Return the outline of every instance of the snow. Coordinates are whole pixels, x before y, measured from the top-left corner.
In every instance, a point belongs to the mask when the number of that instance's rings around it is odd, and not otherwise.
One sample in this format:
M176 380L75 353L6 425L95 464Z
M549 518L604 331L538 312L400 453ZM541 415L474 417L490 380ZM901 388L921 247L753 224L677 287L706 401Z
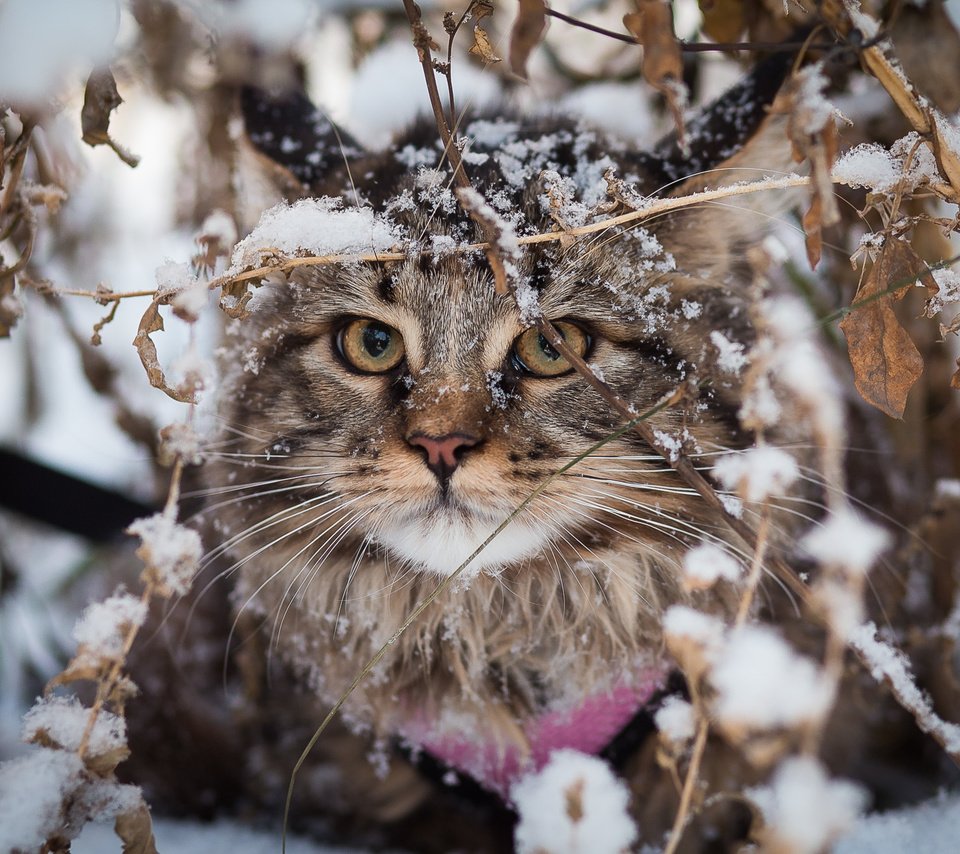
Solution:
M0 764L0 851L38 851L49 835L60 828L62 819L62 803L66 795L75 788L83 770L83 762L76 754L56 749L40 748L22 757Z
M56 746L68 751L77 752L92 712L75 697L54 697L40 698L24 717L22 735L23 741L32 743L42 736L44 744L51 742ZM88 741L88 756L96 757L126 747L126 719L105 711L99 711Z
M173 852L180 854L261 854L280 850L280 829L265 830L222 819L208 823L194 822L154 817L153 828L158 850L162 853ZM71 854L121 854L121 843L110 825L90 823L72 844ZM286 841L286 854L362 854L358 850L324 844L301 837L288 835Z
M736 581L741 577L742 569L739 563L726 551L714 545L707 543L696 546L685 553L683 561L684 585L691 589L701 589L708 588L721 579L732 582Z
M773 844L764 845L764 850L788 851L792 854L821 854L835 838L853 826L858 815L866 805L866 795L860 787L845 781L830 780L819 763L810 757L792 757L784 761L777 770L770 786L749 791L748 795L760 808L767 825L762 832L764 841L770 840Z
M160 429L161 444L158 455L162 464L172 464L178 457L187 465L197 465L203 460L202 445L202 438L190 423L175 423Z
M821 132L834 113L834 107L823 96L823 92L827 89L829 82L823 72L822 63L816 63L800 70L796 75L799 85L799 93L798 116L802 122L801 130L807 135L815 135Z
M907 851L916 854L954 854L957 848L958 832L960 828L960 795L955 793L951 796L944 795L921 805L890 812L865 816L846 834L838 840L832 854L902 854Z
M130 627L140 628L146 618L147 610L145 603L137 597L121 592L113 595L104 601L92 603L86 608L74 629L74 637L80 646L79 655L81 665L97 667L105 660L116 660L122 657L123 652L124 636Z
M126 529L129 534L140 537L143 542L138 554L150 568L156 571L159 583L173 592L181 595L186 593L199 564L202 553L201 539L197 532L179 524L164 512L137 520Z
M774 391L773 383L791 395L819 434L837 441L844 435L845 414L842 394L832 369L811 337L817 325L805 303L793 296L780 295L763 300L760 306L760 326L763 333L750 353L750 360L755 370L745 394L739 417L745 425L755 430L779 424L783 409Z
M675 743L683 743L693 738L695 731L695 716L693 706L688 702L677 696L669 696L664 701L662 705L654 714L654 720L658 730L668 741Z
M231 3L219 4L220 16L218 22L224 31L250 39L266 48L284 49L302 33L310 18L313 4L308 0L270 0L269 4L260 0L237 0Z
M863 519L850 509L845 507L830 513L826 520L803 537L800 545L808 555L824 565L838 567L857 575L864 575L889 546L891 539L887 532Z
M930 298L925 309L925 315L931 316L940 311L948 304L960 301L960 273L947 267L941 267L930 271L938 287L938 293Z
M942 478L936 481L934 490L935 494L938 498L960 498L960 479Z
M542 771L523 778L511 789L511 798L520 816L515 832L515 841L518 854L545 852L552 854L618 854L628 849L638 833L628 813L629 794L624 783L616 778L607 764L600 759L571 750L560 750L553 754L550 761Z
M278 252L285 255L312 255L319 256L356 253L386 252L395 246L400 240L396 227L366 208L342 208L342 200L323 197L300 200L291 204L282 202L263 213L255 229L237 245L233 252L231 272L235 273L247 268L260 266L262 254Z
M941 180L934 155L930 147L922 143L919 134L912 132L894 142L889 151L877 143L862 143L840 156L834 165L832 172L834 181L853 187L865 187L875 192L886 193L894 192L902 180L905 191L910 191L925 183L937 182Z
M780 449L762 445L739 453L733 453L719 457L714 464L713 474L725 488L735 491L745 500L751 502L761 502L771 497L785 495L799 475L797 463L790 454Z
M716 363L719 369L725 372L738 375L749 360L744 352L744 344L730 340L719 331L713 330L709 336L711 342L717 350L717 358Z
M875 624L868 622L852 632L847 639L851 646L858 650L869 664L872 676L879 682L887 681L892 685L900 703L914 714L921 729L934 735L945 744L945 749L954 754L960 753L960 725L944 721L934 711L930 700L915 684L910 669L910 664L903 653L879 639Z
M747 625L734 630L716 658L709 677L717 693L713 707L714 714L724 725L738 729L742 727L768 729L794 726L819 719L827 713L833 700L833 689L830 681L811 660L799 655L771 628Z

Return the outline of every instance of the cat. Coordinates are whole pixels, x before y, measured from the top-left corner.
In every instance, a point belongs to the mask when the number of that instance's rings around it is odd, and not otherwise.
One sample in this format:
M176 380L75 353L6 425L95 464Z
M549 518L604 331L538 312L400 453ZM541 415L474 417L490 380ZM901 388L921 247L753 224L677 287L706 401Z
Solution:
M317 749L363 780L353 788L340 777L341 808L397 820L440 796L423 774L458 780L509 804L510 785L561 746L635 761L638 725L673 682L661 622L666 607L683 602L729 617L740 597L732 584L693 594L680 583L683 554L696 542L727 543L724 522L631 430L611 440L623 421L525 321L511 297L497 293L485 255L457 248L481 236L456 199L434 123L421 120L383 152L369 152L324 117L300 91L273 95L247 87L241 97L248 145L289 200L328 196L388 223L410 253L407 259L304 267L264 284L225 342L219 413L224 427L204 469L209 539L243 622L256 624L266 654L300 686L299 708L314 727L413 610L546 480L580 455L591 452L549 483L423 612L344 701L337 732L325 735ZM713 452L749 448L754 437L738 423L742 378L720 357L720 347L742 355L755 338L748 248L764 239L769 211L785 204L779 199L685 209L628 227L526 247L518 274L575 351L640 413L681 387L696 388L695 398L652 414L650 424L708 464ZM784 118L767 110L791 64L784 53L769 59L690 123L688 150L672 137L645 153L563 116L525 116L513 111L465 117L457 130L471 183L521 236L578 224L610 200L607 183L621 178L632 199L677 194L791 168ZM391 758L382 783L361 766L372 744ZM810 441L798 425L790 441Z
M225 449L208 468L209 487L232 485L231 499L215 505L216 528L237 575L237 604L261 615L278 655L316 692L319 710L336 702L365 663L444 576L454 571L541 481L620 427L620 421L535 331L525 327L511 298L496 293L483 255L441 250L479 237L453 196L433 125L420 123L380 155L365 152L297 93L277 100L248 88L243 107L251 145L286 171L289 186L371 208L430 251L399 262L321 266L295 271L288 286L273 286L238 326L223 408ZM467 577L435 600L344 703L343 716L356 730L401 737L505 796L513 779L547 748L536 733L552 715L580 722L561 739L597 753L665 685L668 668L662 652L661 616L668 605L691 600L680 584L679 564L691 541L723 538L721 522L634 433L625 433L557 479L472 561ZM742 349L752 341L745 247L765 234L753 210L694 208L641 227L530 249L520 272L572 346L641 412L696 375L704 406L658 412L651 424L672 434L686 429L700 448L744 448L751 442L737 421L738 378L718 368L711 331ZM605 201L603 174L612 168L640 195L686 191L717 179L698 173L737 165L741 149L758 136L780 137L759 167L780 172L791 157L780 119L765 114L786 63L781 59L762 67L700 116L690 129L695 156L668 142L655 155L637 153L567 119L497 115L464 120L465 158L472 182L521 235L553 227L544 173L576 195L581 211ZM585 737L579 715L585 703L600 703L611 720ZM729 610L735 597L726 590L702 605Z

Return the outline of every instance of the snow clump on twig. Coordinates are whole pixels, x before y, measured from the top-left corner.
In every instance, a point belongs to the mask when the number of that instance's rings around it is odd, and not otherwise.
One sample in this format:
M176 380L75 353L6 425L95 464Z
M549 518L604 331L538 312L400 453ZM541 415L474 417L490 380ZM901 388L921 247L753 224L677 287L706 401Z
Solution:
M511 790L511 798L520 815L515 834L516 847L519 854L549 853L554 854L617 854L628 849L637 836L637 830L628 813L629 794L624 784L616 778L607 764L595 757L567 749L555 752L544 769L521 779Z
M851 827L859 814L866 807L866 795L860 787L846 781L830 780L817 760L809 757L794 757L783 762L778 769L770 786L750 790L748 794L760 808L767 825L761 831L764 850L788 851L792 854L817 854L826 850L834 840Z
M175 519L164 512L134 521L127 530L128 534L141 537L142 543L136 554L147 564L147 572L151 574L151 580L159 586L163 594L173 593L182 595L186 593L198 568L202 553L201 539L197 532L177 523Z

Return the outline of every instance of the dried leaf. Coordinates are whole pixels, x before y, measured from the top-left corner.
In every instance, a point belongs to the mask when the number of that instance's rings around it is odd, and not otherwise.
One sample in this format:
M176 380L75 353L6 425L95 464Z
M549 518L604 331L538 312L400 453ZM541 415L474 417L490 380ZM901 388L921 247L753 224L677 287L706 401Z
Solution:
M811 205L802 217L802 225L805 237L805 246L807 256L811 269L815 269L819 262L822 252L821 196L816 192L811 201Z
M808 161L811 173L811 204L803 219L807 256L812 269L816 268L821 256L822 244L822 229L840 221L840 212L834 193L831 172L838 151L838 135L834 117L827 109L819 93L826 83L816 66L810 66L791 76L775 100L770 112L788 115L787 130L796 162Z
M960 390L960 358L956 359L957 366L957 370L952 376L950 384L951 388L956 390Z
M855 385L863 398L893 418L902 418L908 393L923 371L923 358L893 312L894 294L885 292L900 285L911 286L920 274L922 266L916 266L919 260L901 239L889 239L857 294L851 311L840 324L847 339L849 356L854 372Z
M112 139L109 134L110 114L123 102L118 92L115 80L109 68L94 70L88 79L86 86L83 106L81 112L82 139L90 146L107 145L112 148L123 161L132 167L137 167L140 158L128 151Z
M103 668L90 665L89 658L84 655L81 647L80 654L71 661L64 670L50 679L46 686L47 691L65 684L77 681L99 681L103 675Z
M719 42L734 42L738 40L746 25L743 0L699 0L699 5L703 18L702 30L713 40Z
M159 304L155 301L151 301L140 322L137 333L133 342L142 363L147 373L151 385L161 390L176 401L187 403L196 403L196 395L190 388L172 387L168 384L158 358L156 346L149 336L153 333L164 329L163 319L159 313Z
M493 3L488 0L478 0L472 4L472 13L474 20L478 23L484 18L492 15L494 8Z
M511 70L520 77L526 79L527 75L526 67L530 54L543 38L546 28L546 3L542 0L519 0L519 9L511 31L509 53L509 62Z
M152 828L152 823L149 808L141 799L139 804L133 809L118 816L115 822L115 832L122 842L122 854L158 854Z
M242 281L230 281L221 285L221 295L218 303L221 310L229 317L233 319L242 319L248 315L246 306L253 297L247 286L258 284L249 280Z
M484 29L477 25L474 29L474 34L475 40L473 45L470 49L468 53L481 57L485 63L493 63L500 62L501 58L495 54L488 35Z
M680 145L685 146L683 113L686 103L686 90L683 84L683 67L679 41L674 34L672 4L663 0L635 0L638 11L626 14L623 19L624 25L643 47L642 73L645 80L664 95L675 122Z
M128 759L131 752L127 745L122 745L93 756L89 751L84 758L84 762L88 769L99 776L104 777L115 772L118 765Z

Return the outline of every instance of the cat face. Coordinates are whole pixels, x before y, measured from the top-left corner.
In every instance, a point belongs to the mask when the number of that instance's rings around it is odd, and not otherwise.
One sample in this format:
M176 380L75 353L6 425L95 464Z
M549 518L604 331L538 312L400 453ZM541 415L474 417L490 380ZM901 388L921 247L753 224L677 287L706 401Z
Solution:
M619 423L603 402L521 318L513 299L496 293L483 257L450 256L383 265L319 268L298 278L295 287L276 294L256 312L254 340L270 342L257 352L258 373L239 374L240 406L234 418L266 438L243 446L254 455L279 446L283 469L315 466L311 474L334 492L354 523L343 543L381 547L400 565L442 575L453 572L549 475L614 432ZM726 328L745 315L741 298L717 285L677 274L673 256L647 231L639 229L564 250L558 247L530 254L521 273L536 283L541 309L582 353L592 368L642 412L684 381L710 350L700 335L705 300L733 315ZM631 432L606 444L600 456L581 463L555 482L472 560L472 569L494 571L565 544L607 542L627 519L640 519L653 546L683 525L675 491L659 488L667 473L662 461ZM738 442L720 422L688 414L711 441ZM663 429L680 429L684 413L671 411L656 418ZM278 508L299 496L292 492L274 499ZM724 394L733 395L733 378L726 378ZM711 396L722 407L722 393Z

